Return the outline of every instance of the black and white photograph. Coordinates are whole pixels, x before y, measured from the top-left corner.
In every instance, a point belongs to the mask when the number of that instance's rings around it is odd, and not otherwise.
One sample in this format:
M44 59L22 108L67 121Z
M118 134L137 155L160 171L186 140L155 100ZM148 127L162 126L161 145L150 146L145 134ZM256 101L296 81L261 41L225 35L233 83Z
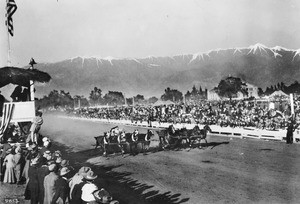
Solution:
M296 204L300 202L300 1L296 0L1 0L0 6L0 203L33 204L210 204L221 203Z

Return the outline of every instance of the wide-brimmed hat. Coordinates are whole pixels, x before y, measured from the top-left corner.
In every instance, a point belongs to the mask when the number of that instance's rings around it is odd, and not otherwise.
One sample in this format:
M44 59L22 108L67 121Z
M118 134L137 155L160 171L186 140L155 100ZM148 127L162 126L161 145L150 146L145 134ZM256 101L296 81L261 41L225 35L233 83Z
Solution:
M63 176L70 172L70 169L68 167L65 167L61 168L60 172L60 176Z
M15 151L16 155L17 153L21 153L22 151L21 147L19 146L17 147L16 147Z
M56 163L61 164L62 160L62 158L61 157L57 157L55 161Z
M83 177L87 180L95 180L98 176L94 174L94 172L90 170L91 171L88 171L86 175Z
M42 140L44 142L48 141L48 138L47 137L43 137Z
M56 164L50 164L48 167L49 171L52 172L56 170L57 166Z
M43 146L48 146L50 142L47 140L45 141L43 141Z
M45 150L43 154L51 155L51 151L50 150L46 150L46 152Z
M83 176L87 174L87 172L88 172L92 169L89 167L83 166L85 167L81 167L78 172L78 174L83 175Z
M53 153L56 155L62 156L61 151L57 150Z
M39 158L37 157L33 159L32 158L31 163L33 165L38 164L39 160Z
M69 166L69 161L64 159L65 160L62 160L60 164L62 168L63 167Z

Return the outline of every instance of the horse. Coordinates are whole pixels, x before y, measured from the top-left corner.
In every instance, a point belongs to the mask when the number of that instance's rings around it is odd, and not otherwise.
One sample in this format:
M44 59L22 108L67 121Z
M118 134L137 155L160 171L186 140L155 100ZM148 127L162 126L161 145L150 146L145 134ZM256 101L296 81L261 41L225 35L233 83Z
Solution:
M106 133L105 131L103 136L100 136L94 137L96 141L96 145L95 150L98 146L102 147L103 151L103 155L106 156L107 154L107 150L109 146L114 145L118 146L121 151L122 156L124 156L124 146L127 144L120 138L122 137L122 133L123 131L116 126L116 127L111 128L111 130L107 132Z
M207 134L208 132L212 132L211 127L210 129L209 125L205 124L203 128L204 129L200 129L198 125L195 126L192 130L190 135L189 136L189 140L191 141L190 143L190 147L192 147L192 146L197 139L200 144L201 140L205 140L205 141L207 145L207 139L206 141ZM200 148L202 148L201 145Z
M174 147L178 147L179 149L179 146L181 143L183 139L188 139L187 136L187 132L188 130L184 128L182 129L176 130L174 126L175 125L171 125L167 128L159 131L157 131L162 149L164 150L169 147L174 148Z
M202 139L204 139L206 143L207 144L206 136L208 131L212 131L208 125L205 125L203 129L200 129L198 125L197 125L192 129L189 130L185 128L180 129L176 130L174 126L170 125L168 128L158 131L157 132L159 136L160 143L163 149L164 150L169 147L178 147L180 143L181 145L182 140L186 140L186 142L190 148L191 148L195 141L198 140L199 144Z
M131 154L134 154L133 151L132 147L134 146L134 150L137 151L137 145L140 143L142 146L142 151L145 155L145 149L147 152L150 146L151 139L154 135L153 131L148 129L147 132L148 133L139 133L139 132L136 128L133 133L125 133L126 141L129 143L130 149Z

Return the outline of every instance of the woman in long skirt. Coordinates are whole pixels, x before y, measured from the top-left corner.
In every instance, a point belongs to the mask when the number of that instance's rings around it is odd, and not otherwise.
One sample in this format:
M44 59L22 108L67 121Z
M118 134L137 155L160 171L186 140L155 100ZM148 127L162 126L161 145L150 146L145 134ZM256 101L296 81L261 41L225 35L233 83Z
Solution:
M6 183L15 183L16 179L15 178L15 174L14 169L15 165L13 153L12 155L11 150L10 148L7 152L7 155L4 160L4 165L6 166L5 175L4 173L4 178L3 182Z

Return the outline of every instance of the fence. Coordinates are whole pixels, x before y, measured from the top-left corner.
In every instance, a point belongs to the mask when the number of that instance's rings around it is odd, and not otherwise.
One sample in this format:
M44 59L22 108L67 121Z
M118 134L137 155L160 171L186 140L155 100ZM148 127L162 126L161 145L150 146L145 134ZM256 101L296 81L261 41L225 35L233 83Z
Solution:
M212 135L229 137L244 138L253 138L258 139L273 140L282 141L286 139L286 130L282 129L276 130L271 130L259 129L251 127L234 127L236 128L228 127L221 127L217 125L211 125L210 127L212 130ZM102 119L92 119L86 118L70 117L74 119L79 119L107 123L118 124L127 126L131 126L145 128L167 128L172 123L167 123L151 122L151 126L146 122L133 122L133 123L129 120L124 120ZM192 129L196 124L189 124L177 123L179 124L174 124L175 128L179 129L184 127L188 129ZM294 133L294 142L300 143L300 130L296 129ZM199 126L202 128L202 125Z

